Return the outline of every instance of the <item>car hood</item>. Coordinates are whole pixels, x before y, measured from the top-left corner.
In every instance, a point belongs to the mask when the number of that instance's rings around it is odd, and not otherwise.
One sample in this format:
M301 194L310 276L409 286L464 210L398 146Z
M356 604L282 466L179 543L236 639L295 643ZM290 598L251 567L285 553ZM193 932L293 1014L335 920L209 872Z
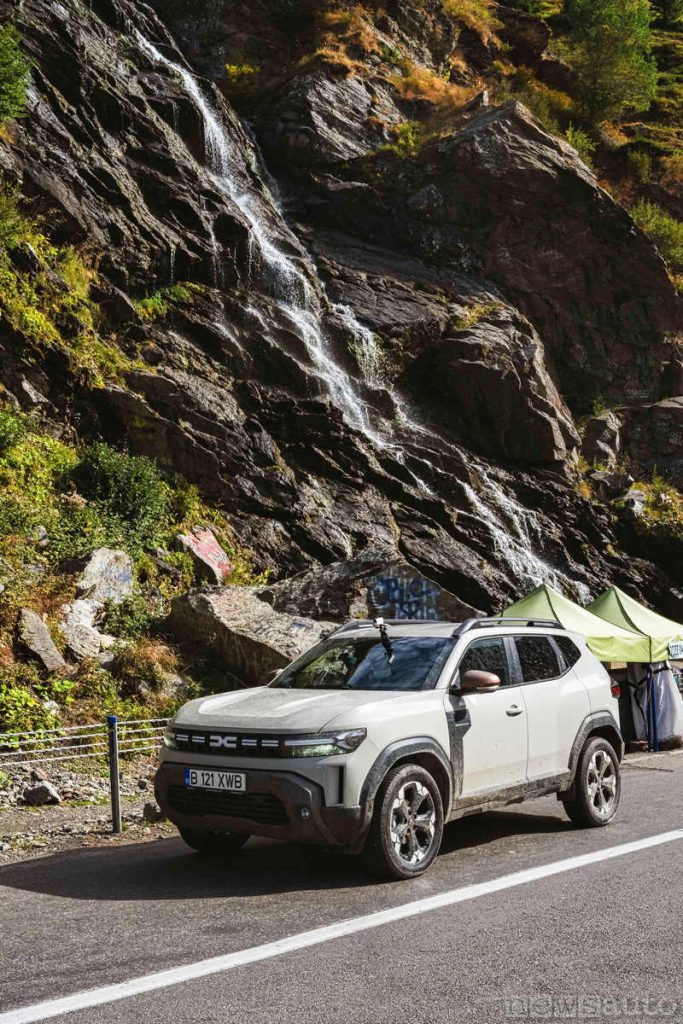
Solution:
M175 717L174 724L197 727L216 727L248 731L259 730L295 730L317 732L338 717L340 726L358 721L358 715L391 701L401 701L414 698L416 694L398 693L394 691L369 691L309 690L261 687L198 699L184 706Z

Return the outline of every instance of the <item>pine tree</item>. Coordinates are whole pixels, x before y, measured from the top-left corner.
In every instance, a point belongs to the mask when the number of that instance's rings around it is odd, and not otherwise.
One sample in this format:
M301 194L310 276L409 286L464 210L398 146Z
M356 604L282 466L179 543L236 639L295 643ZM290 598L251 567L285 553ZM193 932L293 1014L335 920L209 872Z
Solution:
M649 0L565 0L564 10L569 26L570 58L578 80L579 102L588 121L594 124L609 118L618 119L628 110L637 111L646 109L655 97L657 85L657 67L651 54L652 38L650 26L652 12Z

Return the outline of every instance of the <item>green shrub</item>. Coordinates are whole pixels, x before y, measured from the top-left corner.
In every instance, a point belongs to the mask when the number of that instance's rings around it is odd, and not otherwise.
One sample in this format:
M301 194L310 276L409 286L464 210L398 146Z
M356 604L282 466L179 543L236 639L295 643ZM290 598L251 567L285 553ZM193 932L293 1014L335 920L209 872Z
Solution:
M0 459L22 439L26 433L26 427L25 420L5 406L0 406Z
M18 209L19 193L17 189L0 179L0 249L8 249L18 244L27 233L27 221Z
M104 627L106 631L117 637L127 639L138 639L152 632L156 623L157 615L149 600L141 594L137 593L126 598L118 604L108 605L106 612Z
M12 663L11 665L0 667L0 732L20 732L55 727L59 722L53 710L45 706L45 702L54 698L51 689L46 692L46 685L42 680L37 666L20 663Z
M652 239L666 263L674 274L680 274L683 270L683 223L670 215L655 204L640 199L631 210L631 215L640 228Z
M28 80L29 62L21 50L19 33L14 26L8 23L0 27L0 127L10 119L20 117L24 113Z
M134 456L115 449L103 442L97 442L86 448L72 473L72 478L83 496L96 504L104 517L118 521L128 536L131 546L136 549L158 541L167 523L169 504L169 488L163 479L155 462L144 456Z
M652 158L649 153L638 149L631 149L627 155L627 161L628 175L635 181L642 184L650 183L652 176Z
M565 137L568 143L576 150L583 161L590 167L592 166L592 156L596 148L596 144L585 131L570 124L565 133Z
M191 288L182 284L176 284L160 289L154 293L135 302L135 307L140 316L144 321L149 322L165 317L175 304L190 301L193 293Z

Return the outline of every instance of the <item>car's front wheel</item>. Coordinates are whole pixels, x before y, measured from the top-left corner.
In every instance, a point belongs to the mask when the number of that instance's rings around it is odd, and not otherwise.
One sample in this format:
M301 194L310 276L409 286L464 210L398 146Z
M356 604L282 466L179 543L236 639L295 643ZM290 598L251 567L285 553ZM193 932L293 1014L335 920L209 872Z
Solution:
M421 765L400 765L388 773L376 796L373 817L364 851L364 859L371 870L386 876L403 879L414 877L424 872L431 864L440 849L443 831L443 809L439 789L433 777Z
M249 839L249 834L218 832L214 831L179 828L180 835L186 844L196 851L206 854L221 854L225 855L233 853L240 849Z
M585 827L597 827L606 825L611 821L616 813L620 798L620 772L619 761L614 749L608 741L600 737L594 737L586 742L580 754L574 784L572 798L563 800L565 809L572 822Z

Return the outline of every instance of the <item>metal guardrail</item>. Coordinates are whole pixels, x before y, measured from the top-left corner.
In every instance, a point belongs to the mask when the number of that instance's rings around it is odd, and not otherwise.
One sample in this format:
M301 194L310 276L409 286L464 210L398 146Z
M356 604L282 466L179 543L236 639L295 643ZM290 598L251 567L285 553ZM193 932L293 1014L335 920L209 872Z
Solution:
M115 715L108 715L105 723L99 723L11 733L0 733L0 771L4 768L99 758L107 761L109 771L112 827L114 833L120 833L122 829L120 795L120 756L152 752L158 750L163 732L169 719L161 718L122 720Z

